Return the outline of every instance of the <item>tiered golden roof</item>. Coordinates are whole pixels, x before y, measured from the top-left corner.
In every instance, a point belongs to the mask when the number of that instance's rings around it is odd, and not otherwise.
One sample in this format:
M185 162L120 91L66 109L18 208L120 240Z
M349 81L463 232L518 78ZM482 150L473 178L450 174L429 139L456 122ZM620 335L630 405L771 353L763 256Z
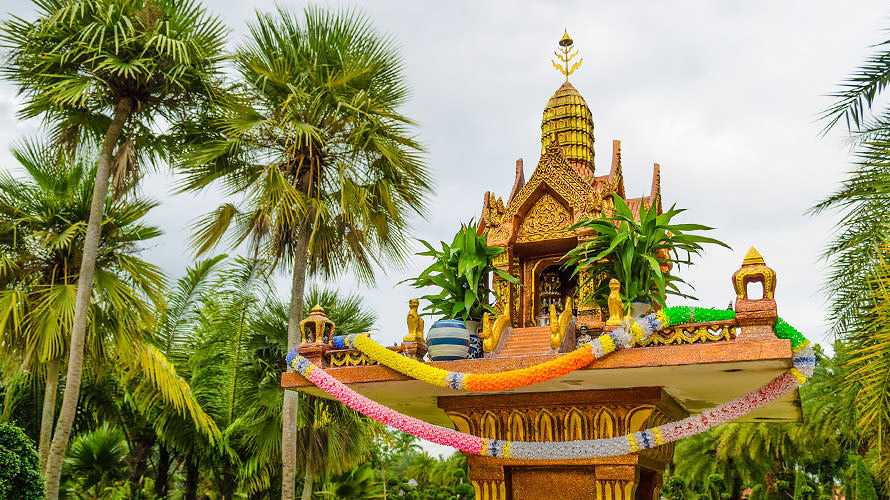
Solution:
M558 143L572 167L584 178L590 180L594 174L594 141L592 113L581 95L569 82L564 82L549 100L544 110L541 127L542 131L542 155L546 152L547 147L554 141Z

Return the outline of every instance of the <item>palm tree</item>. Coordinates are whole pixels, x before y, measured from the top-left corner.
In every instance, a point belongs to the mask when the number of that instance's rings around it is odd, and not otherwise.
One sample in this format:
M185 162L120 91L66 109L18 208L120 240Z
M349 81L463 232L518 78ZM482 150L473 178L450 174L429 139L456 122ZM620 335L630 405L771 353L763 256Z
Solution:
M14 82L26 101L20 113L23 118L41 117L52 126L60 139L69 143L93 137L100 145L93 192L79 271L65 393L47 464L47 492L49 500L57 499L62 459L67 445L79 394L87 320L109 180L113 176L116 195L138 178L136 158L150 158L154 153L163 151L165 141L152 132L159 121L172 119L212 93L213 81L219 72L225 31L218 19L209 16L193 0L35 0L37 11L34 21L15 17L4 23L1 37L9 53L3 71L6 78Z
M241 204L224 204L197 222L193 243L201 255L229 236L234 245L248 241L256 255L261 255L273 268L290 265L293 271L288 323L288 350L298 345L306 275L330 277L350 268L362 279L372 281L374 264L400 263L405 256L409 212L423 214L431 180L421 158L423 148L411 135L412 122L398 111L408 98L399 56L391 39L378 35L365 18L353 12L331 12L318 8L307 8L302 19L283 9L271 14L261 14L250 26L251 37L238 50L234 60L240 79L232 95L207 118L207 126L195 127L194 147L181 164L183 190L200 190L218 181L229 195L244 196ZM296 465L296 394L286 393L284 411L282 498L293 499Z
M344 473L330 477L326 482L323 490L317 492L317 496L326 499L341 499L346 498L358 500L386 498L380 483L378 483L374 468L366 462Z
M886 209L890 198L890 109L883 98L890 79L890 40L876 45L876 51L842 85L841 90L833 94L835 102L824 114L826 132L843 121L850 136L850 144L857 157L857 164L838 190L812 209L813 214L831 210L841 213L837 229L823 255L831 265L826 287L829 299L833 334L846 344L847 352L841 371L846 373L844 389L857 391L852 401L856 409L860 440L863 446L877 453L880 466L877 477L886 478L883 483L886 494L890 494L890 445L886 437L890 431L890 342L885 325L890 319L890 309L886 304L890 279L890 212Z
M17 179L7 172L0 173L0 340L5 346L5 355L17 354L20 364L19 373L43 374L45 385L39 444L41 460L45 464L49 448L61 365L67 352L75 306L74 297L91 197L95 167L91 167L81 158L71 158L61 150L49 148L37 142L24 142L12 150L25 175ZM104 230L101 236L101 253L97 255L96 284L89 313L86 336L87 352L97 360L107 359L109 334L115 342L131 343L134 326L151 320L151 311L139 297L143 295L156 299L163 278L159 269L134 255L139 244L160 234L159 228L141 223L142 217L157 204L153 201L121 199L109 202L105 211ZM119 327L96 331L99 324Z
M200 308L213 283L220 263L226 256L222 255L197 262L187 269L185 276L179 279L166 295L168 299L157 310L158 321L152 336L153 343L164 356L176 367L178 373L187 379L190 377L188 357L195 344L195 327L199 319ZM166 498L169 488L169 469L178 449L188 448L182 443L194 428L170 407L160 409L154 421L156 434L159 439L158 461L156 466L155 495L159 498Z
M27 142L13 151L27 175L17 180L7 173L0 174L0 326L0 340L4 345L3 357L19 357L15 372L26 374L47 371L40 431L41 459L46 459L58 385L60 360L64 359L74 311L74 290L96 168L81 159L89 155L71 159L62 151ZM152 345L147 329L153 324L154 311L140 298L146 295L160 303L163 278L158 268L137 258L138 245L161 233L157 228L140 222L156 202L125 197L107 203L89 318L85 350L89 398L110 402L112 420L125 424L135 420L154 421L148 417L156 405L166 405L170 411L187 419L201 432L212 434L215 430L213 423L197 406L188 387L168 363L162 351ZM137 470L152 448L142 446L131 423L128 435L132 462ZM162 314L162 331L171 322Z
M382 431L382 427L374 421L369 420L338 402L310 396L303 395L303 403L299 406L298 431L298 460L304 471L302 499L309 500L312 495L314 482L317 477L328 478L332 475L345 473L361 460L369 457L369 451L377 434Z
M113 483L126 477L126 468L127 444L123 431L106 423L94 430L80 435L73 439L63 464L63 473L66 489L76 494L75 498L86 500L100 500L105 497L105 488L111 487Z
M196 312L194 328L190 338L193 346L188 358L190 383L195 396L221 429L221 439L211 446L201 435L176 434L173 448L186 457L187 467L203 466L211 471L211 479L221 498L230 498L238 492L250 495L273 491L273 479L280 479L282 392L279 375L285 368L289 306L274 297L268 275L261 272L264 262L239 258L219 271ZM360 456L366 439L373 437L377 425L337 403L314 401L301 405L301 431L314 448L304 455L312 459L314 476L326 462L331 470L347 470L355 464L355 457ZM345 328L344 333L368 331L375 320L374 315L363 310L358 297L312 288L307 296L324 307L332 319ZM187 491L197 493L195 488L187 486ZM193 433L191 426L184 429Z

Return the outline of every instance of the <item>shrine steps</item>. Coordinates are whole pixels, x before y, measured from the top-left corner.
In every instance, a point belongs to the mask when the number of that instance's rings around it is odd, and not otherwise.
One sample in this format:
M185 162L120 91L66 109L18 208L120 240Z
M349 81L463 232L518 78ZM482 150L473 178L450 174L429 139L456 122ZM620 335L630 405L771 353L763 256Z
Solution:
M508 337L504 340L504 344L498 356L511 357L533 356L553 353L550 346L550 328L546 326L544 327L513 328Z

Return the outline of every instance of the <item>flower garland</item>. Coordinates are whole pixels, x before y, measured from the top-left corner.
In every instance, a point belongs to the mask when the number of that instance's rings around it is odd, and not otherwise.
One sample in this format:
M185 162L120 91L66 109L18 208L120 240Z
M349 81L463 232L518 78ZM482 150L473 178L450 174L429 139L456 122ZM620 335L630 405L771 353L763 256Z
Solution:
M531 367L490 374L481 374L447 371L403 356L376 343L366 334L333 337L332 342L339 349L356 348L379 363L407 376L439 387L475 392L498 391L527 386L557 378L582 368L616 350L632 347L636 341L640 341L667 327L685 323L730 320L735 318L735 312L731 310L709 309L696 307L676 306L661 310L637 320L630 319L622 326L608 333L603 334L573 351L560 357ZM775 329L778 338L790 339L794 350L810 345L801 334L783 320L778 319Z
M338 348L356 348L379 363L407 376L436 386L467 391L479 392L504 390L531 385L562 376L584 367L616 350L630 346L655 332L663 329L668 318L660 312L643 317L638 320L630 319L624 325L608 333L603 334L575 350L558 358L530 367L489 374L454 372L437 368L413 359L402 356L372 341L366 333L346 336L335 336L331 342Z
M604 439L543 442L509 441L486 439L439 426L405 415L358 394L294 351L288 357L288 364L311 382L352 409L385 424L426 440L455 448L473 454L523 460L544 460L590 458L622 455L650 448L695 435L740 417L769 404L806 382L806 377L811 376L815 363L812 347L803 347L795 350L792 369L777 377L764 386L741 397L694 416L623 436Z

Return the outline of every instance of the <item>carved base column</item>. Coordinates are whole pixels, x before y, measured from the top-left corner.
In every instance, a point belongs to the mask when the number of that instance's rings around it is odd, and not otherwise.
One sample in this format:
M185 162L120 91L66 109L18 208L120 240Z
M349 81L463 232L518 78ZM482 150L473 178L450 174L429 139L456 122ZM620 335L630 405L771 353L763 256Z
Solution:
M685 417L686 413L660 387L613 390L599 390L439 397L438 404L448 415L458 430L492 439L531 441L562 441L607 438L626 434ZM608 458L539 461L535 462L467 455L471 479L476 491L476 498L483 500L526 500L557 497L563 500L601 499L606 500L655 500L660 490L662 472L673 456L673 443L638 453Z

